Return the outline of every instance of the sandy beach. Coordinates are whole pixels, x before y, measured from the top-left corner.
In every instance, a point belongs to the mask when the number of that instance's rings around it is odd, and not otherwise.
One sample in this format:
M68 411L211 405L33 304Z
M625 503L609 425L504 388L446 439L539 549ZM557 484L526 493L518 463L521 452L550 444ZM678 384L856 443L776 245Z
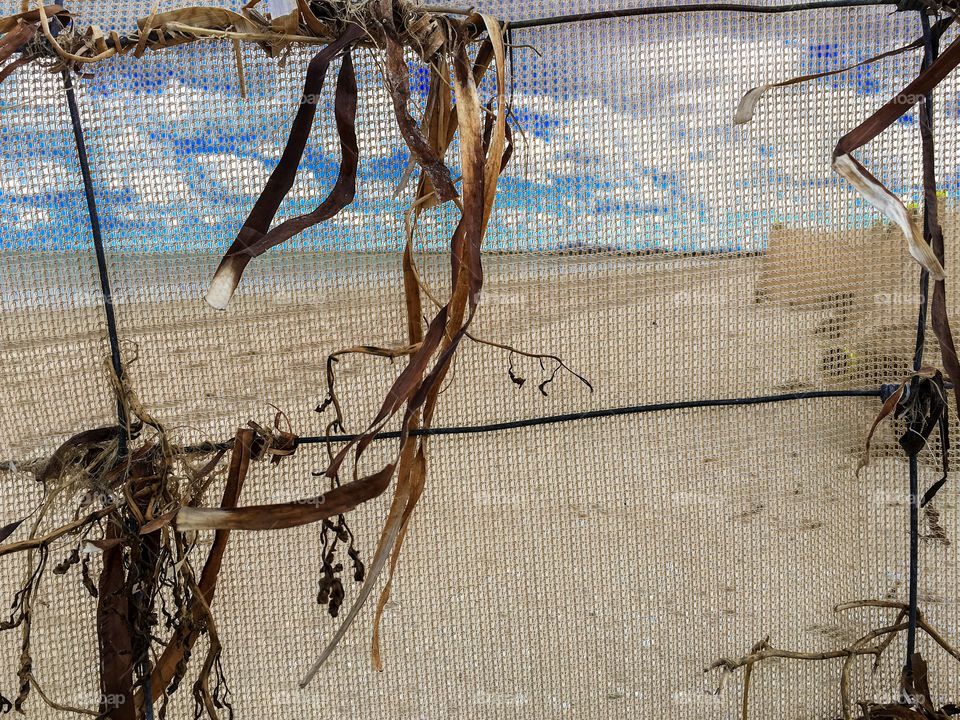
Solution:
M432 441L428 489L414 522L384 624L385 673L369 670L370 612L365 612L315 684L300 692L295 682L336 625L314 602L319 553L317 528L234 536L215 606L238 717L544 718L549 717L732 718L740 695L734 682L718 697L702 668L721 656L740 656L768 633L776 647L821 651L850 641L886 618L881 612L834 616L837 601L904 594L906 544L905 465L891 457L891 435L883 434L874 463L855 479L859 447L879 403L866 397L636 415ZM536 360L513 356L514 371L529 381L519 388L509 381L507 352L467 343L438 409L437 426L466 425L660 401L756 396L803 389L872 387L887 370L868 353L902 355L893 342L909 343L908 330L888 330L886 350L873 328L886 327L890 312L875 303L876 288L910 287L910 275L891 257L840 305L804 288L802 275L784 273L789 292L771 294L770 271L791 261L777 256L610 256L491 255L477 335L525 350L557 354L595 385L593 393L562 372L543 397L535 387L545 377ZM269 422L273 404L285 410L298 434L320 434L325 422L313 409L322 397L326 354L355 343L393 344L402 341L399 257L277 253L254 261L237 302L224 314L205 307L197 296L217 259L127 256L111 258L118 321L132 383L144 404L184 442L226 438L247 419ZM103 363L108 351L89 258L17 255L3 266L24 298L59 278L61 309L39 306L3 312L0 350L6 372L0 387L0 458L21 461L45 455L72 432L111 422L113 409ZM63 702L96 706L96 653L91 641L94 604L71 573L45 581L34 637L36 673L48 694ZM820 718L837 714L837 665L774 664L757 671L753 698L755 717ZM244 492L249 504L312 494L324 450L312 445L275 468L258 464ZM924 609L947 635L959 635L956 545L926 541ZM360 429L400 365L365 358L343 360L337 372L350 431ZM40 495L29 475L3 472L4 523L23 514ZM883 672L871 677L864 662L855 687L875 698L893 688L900 650L892 651ZM356 512L354 529L368 555L386 507L384 498ZM6 663L0 682L4 694L14 693L18 639L10 632L0 638ZM958 677L928 643L939 693L957 696ZM5 558L3 587L12 594L25 567L22 558ZM954 492L939 507L952 543L958 518ZM445 260L424 260L431 286L444 288ZM184 683L171 717L188 717L193 702ZM31 717L60 717L34 697ZM842 363L824 363L834 345L850 353ZM842 327L842 338L821 330L830 321Z

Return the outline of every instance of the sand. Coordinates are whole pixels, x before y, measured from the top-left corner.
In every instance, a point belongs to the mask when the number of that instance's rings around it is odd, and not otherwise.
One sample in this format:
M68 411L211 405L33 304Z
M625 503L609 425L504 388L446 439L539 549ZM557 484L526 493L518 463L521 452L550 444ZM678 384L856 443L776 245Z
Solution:
M214 608L226 644L225 667L239 718L341 717L358 718L733 717L739 697L734 684L718 697L701 669L722 655L740 655L767 633L778 647L820 651L848 642L885 618L882 614L833 615L834 602L904 593L906 544L905 467L881 440L877 460L857 479L853 472L876 400L845 398L627 416L484 435L441 437L432 442L429 486L413 525L384 624L385 673L369 670L370 613L365 611L331 662L305 692L295 683L336 625L314 602L319 556L318 529L235 534ZM507 255L488 258L484 307L475 329L482 337L561 356L595 385L593 393L562 373L543 397L535 387L545 376L535 361L514 356L514 371L529 380L519 389L508 378L509 357L501 351L468 343L441 402L436 425L471 425L564 412L685 399L742 397L813 388L870 387L902 366L910 330L889 323L890 308L876 303L877 291L910 286L895 258L880 262L841 306L788 272L796 257L636 257ZM117 315L132 383L143 402L183 440L224 439L248 419L269 422L274 404L287 412L298 434L319 434L325 422L313 409L324 394L325 356L341 346L402 341L398 256L275 253L254 261L236 305L219 314L197 300L215 257L112 256ZM2 313L0 336L0 458L21 462L47 454L68 434L112 421L113 407L103 363L107 351L92 265L82 256L4 256L5 276L23 303ZM93 603L71 573L45 581L37 622L35 670L47 692L62 701L96 706L96 653L91 641ZM753 695L754 717L813 718L837 715L837 666L774 664L757 673ZM955 640L960 634L956 545L923 544L925 611ZM324 450L313 445L276 468L258 464L244 493L248 503L287 499L315 492ZM374 359L349 359L338 368L349 430L360 429L400 365ZM27 474L3 473L4 523L20 516L40 494ZM901 650L895 644L883 673L858 673L857 691L877 698L892 690ZM368 556L385 509L381 500L356 513L355 529ZM0 691L15 695L17 638L7 632L1 641ZM927 642L939 693L960 695L958 677ZM770 278L771 262L790 288L784 297L758 296L758 278ZM11 596L24 570L23 559L4 558L2 589ZM956 495L950 492L939 507L952 542L957 528ZM425 260L433 286L444 287L444 260ZM171 718L192 717L188 683ZM33 717L62 717L32 698ZM54 288L61 310L42 307Z

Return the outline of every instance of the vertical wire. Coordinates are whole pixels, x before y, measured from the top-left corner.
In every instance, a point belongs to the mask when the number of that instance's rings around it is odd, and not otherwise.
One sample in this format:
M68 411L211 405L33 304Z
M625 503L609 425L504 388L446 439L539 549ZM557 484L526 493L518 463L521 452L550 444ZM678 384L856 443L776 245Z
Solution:
M72 78L68 69L64 69L62 73L65 90L82 177L89 218L106 321L112 366L118 378L122 378L123 374L118 334L107 262L103 244L101 228L82 125L74 88ZM117 412L120 429L118 440L120 456L127 455L127 413L122 401L118 398L117 403Z
M919 513L920 507L918 458L914 455L909 458L909 490L910 518L908 620L906 644L905 672L907 676L912 676L912 663L916 648L918 609L919 563ZM922 365L928 307L929 273L925 269L921 271L920 288L920 300L914 361L914 372L918 371ZM937 40L932 34L929 16L926 9L920 9L920 15L924 44L924 57L921 69L925 69L933 63L938 53ZM932 210L930 203L937 202L935 191L932 199L924 182L924 236L929 242L930 232L929 216ZM920 112L924 114L920 122L932 130L933 117L932 106L932 92L925 95ZM916 378L911 382L916 383Z

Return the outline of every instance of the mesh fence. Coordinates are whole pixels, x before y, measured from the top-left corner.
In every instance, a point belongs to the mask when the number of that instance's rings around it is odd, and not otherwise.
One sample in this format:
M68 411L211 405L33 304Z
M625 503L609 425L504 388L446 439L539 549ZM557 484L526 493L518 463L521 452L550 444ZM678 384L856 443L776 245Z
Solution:
M237 717L734 717L742 697L735 682L718 696L704 668L721 656L740 656L767 634L778 647L818 652L851 642L890 613L833 613L841 600L907 596L907 466L889 429L880 430L872 464L854 477L865 435L880 406L876 397L840 397L644 413L433 439L427 492L414 520L384 622L385 672L369 670L369 609L312 686L300 691L297 680L336 625L315 602L320 552L317 529L234 534L215 605ZM915 337L919 274L899 234L829 169L835 141L916 75L921 55L910 53L765 96L752 124L734 128L731 116L743 91L760 84L852 64L919 37L918 15L879 8L849 8L767 16L714 12L607 20L514 31L510 71L518 150L503 178L484 258L487 281L475 335L531 352L555 354L592 382L593 392L563 371L540 393L551 366L477 342L464 345L438 411L436 426L468 426L651 403L755 397L810 390L877 389L910 371ZM281 64L249 45L242 48L247 96L241 95L232 43L212 41L103 62L77 83L125 363L140 400L185 443L227 439L251 417L267 424L278 406L301 435L323 435L326 356L344 346L403 344L405 331L400 253L408 194L394 195L408 160L377 68L370 55L358 54L360 178L357 200L344 212L256 260L226 314L201 302L210 277L278 158L299 98L309 50L293 49ZM0 458L12 461L1 476L5 523L34 509L43 491L23 467L78 431L115 422L107 337L90 227L61 77L30 66L0 85L0 353ZM96 708L98 696L94 603L73 573L45 580L36 614L34 671L46 694L59 702ZM751 696L755 717L836 717L838 662L819 664L776 663L757 669ZM948 488L936 502L946 537L922 541L922 609L948 638L959 638L956 492ZM936 91L935 124L951 310L960 263L951 241L960 230L957 81L950 79ZM907 202L921 198L919 133L915 110L861 152L864 164ZM243 493L247 504L314 494L327 451L313 444L279 465L256 464ZM349 432L363 429L401 365L346 357L338 369ZM331 122L319 121L283 216L310 211L336 176L339 150ZM149 3L69 2L79 24L130 31ZM452 217L427 221L418 246L427 282L439 287L450 262L443 253ZM617 7L614 3L504 2L480 4L499 17L518 19ZM893 649L878 673L857 662L856 697L888 700L902 659ZM354 529L364 554L371 554L387 505L379 500L355 512ZM960 675L924 640L938 695L960 699ZM15 689L19 637L0 635L0 688ZM28 567L16 556L1 564L4 593L13 594ZM172 697L171 718L192 716L188 688ZM921 457L924 484L938 477L934 451ZM31 717L64 717L33 697ZM318 117L333 114L327 97Z

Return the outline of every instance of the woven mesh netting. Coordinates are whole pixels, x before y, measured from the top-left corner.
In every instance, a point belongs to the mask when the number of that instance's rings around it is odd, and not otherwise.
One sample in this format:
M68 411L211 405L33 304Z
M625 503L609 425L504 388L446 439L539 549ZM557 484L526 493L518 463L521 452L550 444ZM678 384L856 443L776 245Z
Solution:
M870 465L855 476L865 436L881 404L877 397L838 397L621 415L431 440L429 482L413 522L383 621L384 672L369 669L371 607L366 609L314 683L301 691L296 682L337 625L315 601L321 551L317 527L233 534L214 604L237 718L348 717L364 718L735 717L742 699L739 682L714 695L717 677L703 669L721 656L740 656L766 635L779 647L813 652L842 646L891 619L888 610L834 614L835 603L866 598L907 598L907 465L889 428L880 428ZM646 404L767 396L809 390L876 390L910 372L916 329L919 267L908 256L902 235L830 170L835 142L917 74L922 49L766 95L749 126L731 123L740 95L759 84L851 65L920 36L918 16L877 7L763 16L706 11L513 30L509 69L517 152L502 178L484 254L486 286L473 334L520 350L557 355L592 383L594 392L563 371L540 393L552 365L467 340L458 357L433 424L455 428ZM299 435L323 435L328 418L314 411L324 396L327 354L356 344L403 345L406 327L400 252L410 188L395 195L409 158L371 53L358 52L360 174L357 199L347 210L255 260L226 313L202 303L211 276L281 154L312 50L294 47L281 63L244 44L245 96L241 95L233 43L215 40L104 61L76 80L127 376L142 402L181 443L228 440L250 418L269 425L278 406ZM29 65L0 85L0 447L3 524L33 510L43 490L24 468L81 430L116 422L116 403L106 364L110 353L90 224L61 76ZM45 578L34 606L33 673L54 701L96 709L99 697L94 601L73 572ZM764 664L754 673L750 706L756 717L833 718L839 714L838 662ZM944 536L921 541L921 606L946 638L960 640L956 489L949 484L936 501ZM960 287L959 86L950 78L936 91L935 124L950 310ZM860 152L861 161L907 203L923 195L916 109ZM316 494L327 449L305 444L279 465L255 463L243 491L247 505ZM282 217L311 211L335 179L339 154L328 91ZM348 356L337 367L348 433L363 430L403 363ZM856 661L853 695L861 699L892 700L902 659L898 640L875 674L869 658ZM130 32L150 3L67 2L79 24ZM417 246L428 285L444 283L451 217L425 219ZM629 4L502 1L480 4L501 18L520 20ZM926 637L920 639L939 696L960 701L960 674ZM381 498L353 512L352 528L364 557L372 552L388 503ZM20 637L0 634L0 692L16 695ZM20 555L0 559L3 594L12 596L31 568ZM187 681L172 698L168 718L193 717ZM936 452L920 456L924 486L939 477ZM66 717L32 695L30 717ZM370 452L384 459L396 448L385 440ZM414 99L424 99L426 81L414 74ZM21 3L6 0L0 14L18 12ZM55 544L51 563L71 551ZM940 363L932 338L926 360Z

